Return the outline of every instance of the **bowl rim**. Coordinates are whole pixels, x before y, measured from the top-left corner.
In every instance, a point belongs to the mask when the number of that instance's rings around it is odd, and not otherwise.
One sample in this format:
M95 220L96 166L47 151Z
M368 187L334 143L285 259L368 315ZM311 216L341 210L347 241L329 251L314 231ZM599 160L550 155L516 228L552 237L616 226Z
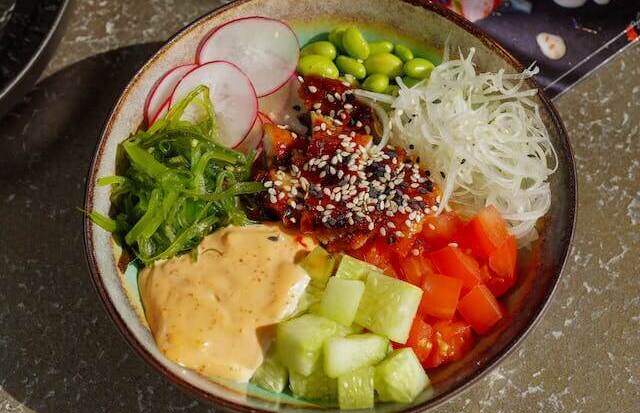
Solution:
M411 407L400 409L401 413L417 413L434 409L466 391L493 370L513 352L536 327L546 312L558 287L559 280L564 270L570 249L575 235L577 199L577 186L575 156L566 129L555 107L535 79L531 77L528 81L531 87L537 89L540 100L559 134L559 139L566 148L565 156L569 159L569 168L567 194L569 219L566 230L570 233L567 240L563 245L559 268L552 278L552 284L532 320L519 334L506 344L503 351L486 361L485 366L456 388ZM84 249L85 256L94 286L108 314L125 340L144 361L158 371L167 380L195 398L218 407L232 411L244 413L270 413L270 411L239 404L211 394L193 385L167 369L140 344L118 312L107 291L97 266L97 260L92 235L90 230L91 222L86 214L83 220ZM168 47L177 41L178 37L200 23L210 19L230 9L257 0L238 0L215 9L197 18L172 35L141 67L131 79L110 111L94 150L88 172L86 181L84 210L88 211L93 208L93 191L96 183L97 166L104 149L104 144L111 129L114 117L119 111L132 87L142 75L156 60L160 59ZM476 38L510 65L520 71L524 71L524 66L509 52L488 34L463 17L454 12L435 4L430 0L397 0L411 5L421 7L446 19Z

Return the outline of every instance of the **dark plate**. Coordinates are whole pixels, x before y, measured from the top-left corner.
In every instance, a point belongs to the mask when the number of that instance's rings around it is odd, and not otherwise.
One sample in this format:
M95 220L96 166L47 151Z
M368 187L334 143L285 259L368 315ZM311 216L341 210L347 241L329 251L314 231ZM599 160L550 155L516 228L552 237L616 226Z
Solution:
M0 117L4 114L20 100L22 96L31 89L40 76L59 41L63 21L69 6L70 0L20 0L15 2L15 7L8 20L0 24ZM11 5L12 1L0 1L0 17Z

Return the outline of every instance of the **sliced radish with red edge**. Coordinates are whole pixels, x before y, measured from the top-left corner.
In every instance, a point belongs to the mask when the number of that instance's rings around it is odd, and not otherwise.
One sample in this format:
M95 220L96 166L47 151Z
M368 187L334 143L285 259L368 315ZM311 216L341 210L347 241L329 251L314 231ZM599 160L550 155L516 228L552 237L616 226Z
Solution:
M149 126L153 125L156 121L168 113L169 108L170 104L170 100L166 100L160 109L152 119L152 120L148 122L148 126Z
M242 142L254 125L258 112L258 103L254 88L249 79L237 66L232 63L224 61L214 61L202 65L194 69L184 76L177 86L171 98L171 106L173 106L198 86L203 85L209 87L209 93L217 118L221 143L229 147L234 147ZM197 121L202 115L202 109L196 105L191 105L185 112L182 119Z
M259 113L252 128L248 135L246 136L240 144L233 148L238 151L242 152L246 154L251 150L254 150L258 147L262 140L264 131L263 128L263 123L262 119Z
M155 83L150 92L145 103L144 112L147 123L151 124L158 118L158 114L171 96L176 86L183 77L197 66L196 64L189 64L178 66L169 70Z
M258 97L262 97L274 92L284 85L295 71L299 56L299 42L293 30L284 22L274 19L258 16L237 19L217 27L201 45L198 51L197 61L203 63L220 60L224 60L235 64L248 76L255 88Z

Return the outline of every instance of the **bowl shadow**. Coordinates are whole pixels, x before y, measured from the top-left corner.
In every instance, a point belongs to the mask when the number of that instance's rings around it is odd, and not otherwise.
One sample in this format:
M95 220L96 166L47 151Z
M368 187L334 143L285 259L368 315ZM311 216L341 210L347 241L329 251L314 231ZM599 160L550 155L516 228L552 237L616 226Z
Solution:
M45 79L15 108L0 121L0 208L0 328L0 391L36 412L162 412L203 412L214 410L183 394L143 362L118 335L96 293L87 270L82 235L83 214L77 209L83 205L87 171L99 136L113 103L138 68L161 46L158 42L113 50L78 62ZM13 402L0 402L0 406L10 407Z

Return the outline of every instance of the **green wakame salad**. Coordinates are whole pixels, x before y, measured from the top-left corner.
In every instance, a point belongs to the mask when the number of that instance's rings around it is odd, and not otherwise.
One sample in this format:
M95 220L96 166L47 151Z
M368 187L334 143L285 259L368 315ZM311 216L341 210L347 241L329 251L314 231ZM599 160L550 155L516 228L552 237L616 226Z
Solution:
M111 185L112 218L93 211L88 216L98 225L114 234L117 240L129 247L140 261L146 265L195 249L204 236L219 228L232 224L241 226L249 221L239 202L238 195L255 193L263 190L263 184L249 180L255 153L244 154L230 149L218 143L218 129L215 115L207 87L199 86L173 107L163 118L159 119L147 130L139 130L121 143L120 149L127 162L119 162L119 175L100 178L97 185ZM191 105L198 107L204 114L197 123L181 120L186 108Z

